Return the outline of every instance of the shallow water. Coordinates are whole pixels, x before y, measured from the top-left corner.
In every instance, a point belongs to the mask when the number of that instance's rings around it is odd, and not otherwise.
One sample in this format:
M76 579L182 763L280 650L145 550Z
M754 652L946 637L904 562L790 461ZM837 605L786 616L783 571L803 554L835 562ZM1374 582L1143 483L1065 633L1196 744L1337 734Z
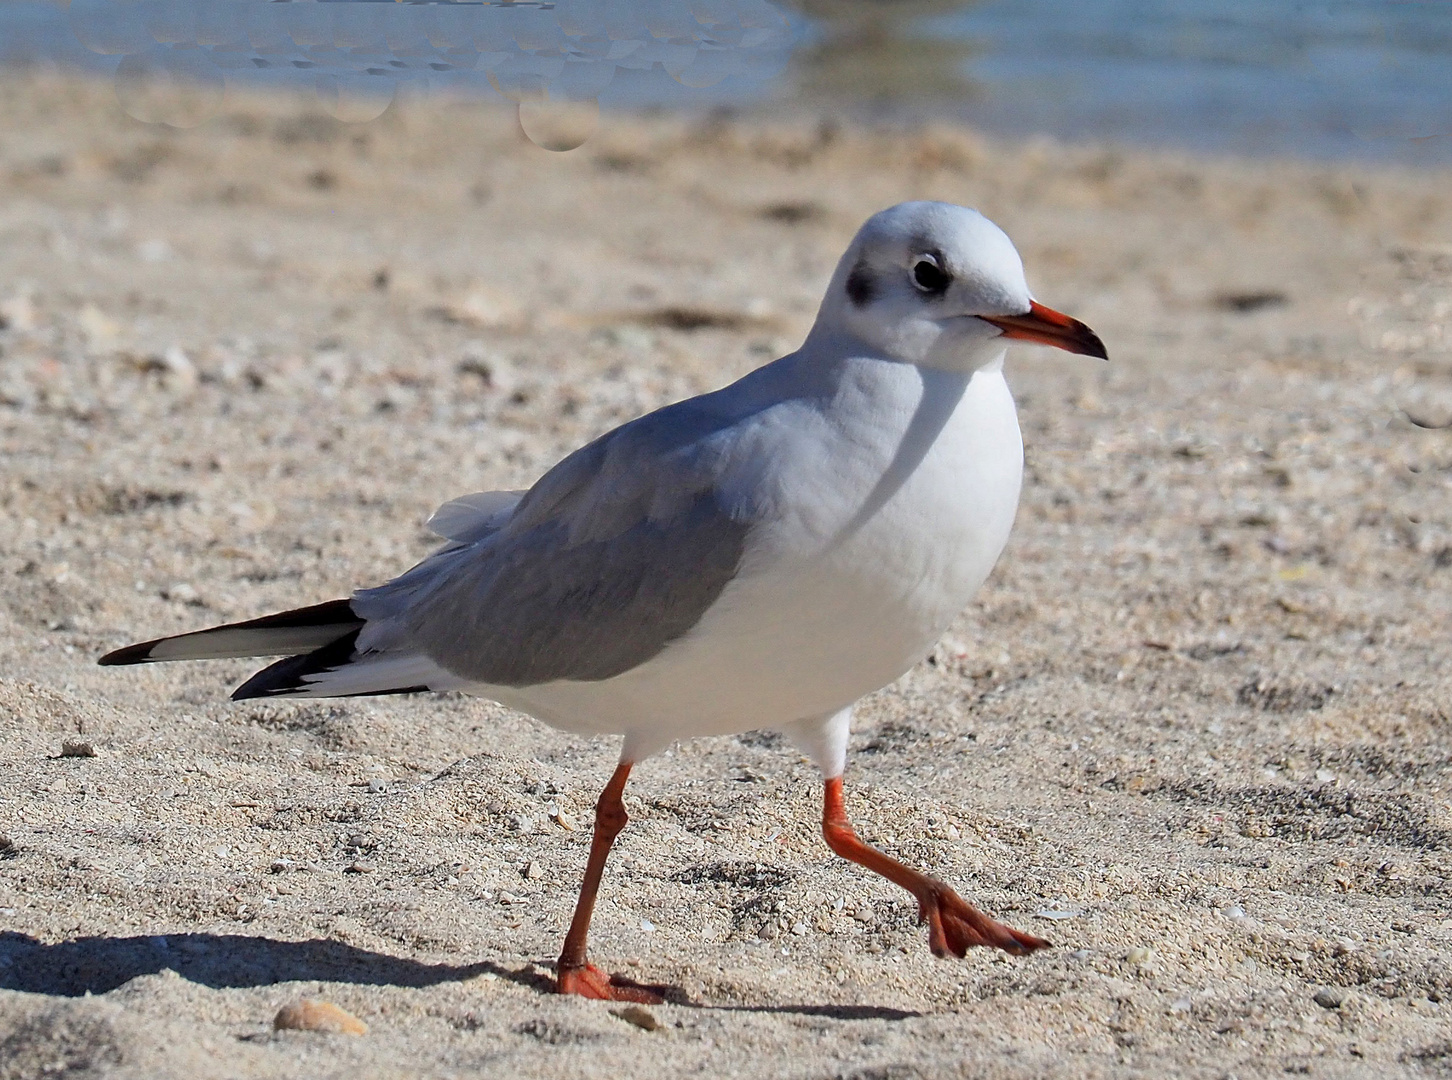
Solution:
M1117 139L1256 153L1284 151L1319 157L1452 161L1452 3L1351 0L1329 3L1264 3L1250 0L1103 0L1089 5L1066 0L992 0L923 22L920 33L978 44L982 51L966 65L984 93L955 107L960 116L991 129L1046 131L1061 136Z
M598 95L605 105L823 107L852 116L953 118L995 132L1245 153L1430 163L1452 163L1452 4L1445 0L1393 3L1370 0L1269 4L1247 0L982 0L796 0L772 33L783 48L754 51L747 71L707 85L712 75L671 62L672 38L656 23L640 33L648 49L623 62ZM143 10L114 0L80 0L68 10L52 2L0 1L0 63L36 60L115 72L129 46L115 14ZM402 84L495 96L501 69L479 61L448 72L401 51L385 81L342 74L370 91ZM252 58L229 48L211 51L230 79L314 86L327 63L282 59L263 48ZM447 5L494 20L564 18L583 7L544 3L508 10L482 5ZM78 42L75 27L104 26L112 55L100 55ZM731 23L756 0L714 0ZM626 2L609 10L647 25L647 8ZM520 38L506 43L528 63L546 55ZM380 13L381 4L338 3L329 12ZM390 6L389 16L426 18L421 6ZM709 56L735 71L730 44ZM652 49L665 60L637 62ZM320 8L290 5L272 12Z

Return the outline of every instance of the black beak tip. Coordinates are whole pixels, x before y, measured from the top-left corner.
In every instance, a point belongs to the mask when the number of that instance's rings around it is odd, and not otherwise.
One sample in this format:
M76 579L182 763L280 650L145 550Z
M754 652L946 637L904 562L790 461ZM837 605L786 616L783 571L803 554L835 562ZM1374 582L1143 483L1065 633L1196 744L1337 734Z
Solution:
M1073 352L1107 361L1109 360L1107 350L1100 337L1084 323L1077 323L1073 337L1074 347Z

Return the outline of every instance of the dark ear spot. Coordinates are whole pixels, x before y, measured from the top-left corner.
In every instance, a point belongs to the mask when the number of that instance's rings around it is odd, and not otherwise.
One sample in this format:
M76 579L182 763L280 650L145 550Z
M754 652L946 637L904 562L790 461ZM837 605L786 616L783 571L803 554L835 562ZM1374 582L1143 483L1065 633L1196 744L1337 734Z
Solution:
M851 272L846 282L846 291L850 299L855 306L861 308L870 303L876 294L876 282L871 271L864 260L857 263Z

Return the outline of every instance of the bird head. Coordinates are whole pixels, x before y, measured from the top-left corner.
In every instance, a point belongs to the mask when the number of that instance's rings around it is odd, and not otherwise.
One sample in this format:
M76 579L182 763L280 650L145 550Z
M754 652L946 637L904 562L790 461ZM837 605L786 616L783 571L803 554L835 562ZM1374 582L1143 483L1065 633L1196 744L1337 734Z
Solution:
M1007 339L1021 339L1107 360L1104 344L1085 324L1035 302L1027 286L1020 257L1006 233L977 211L948 203L920 201L900 204L875 214L862 226L839 264L821 308L814 333L843 333L862 341L885 358L949 370L971 371L1001 358Z

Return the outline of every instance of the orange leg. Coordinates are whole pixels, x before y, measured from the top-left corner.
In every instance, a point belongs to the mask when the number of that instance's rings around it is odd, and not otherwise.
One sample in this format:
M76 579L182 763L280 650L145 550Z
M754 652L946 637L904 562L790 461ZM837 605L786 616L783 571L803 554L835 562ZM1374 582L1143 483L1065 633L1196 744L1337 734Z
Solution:
M557 963L557 991L563 994L577 994L588 998L658 1004L664 1000L661 995L619 976L609 976L588 962L586 950L587 935L605 863L614 841L629 819L623 804L622 794L632 766L631 762L621 761L597 802L595 824L586 871L572 921Z
M963 957L970 946L994 946L1016 955L1024 955L1049 945L1048 941L1001 924L964 901L945 883L911 868L864 843L855 833L845 813L841 776L826 780L824 793L823 834L828 845L835 853L888 879L914 895L918 902L920 921L928 923L930 947L934 955Z

